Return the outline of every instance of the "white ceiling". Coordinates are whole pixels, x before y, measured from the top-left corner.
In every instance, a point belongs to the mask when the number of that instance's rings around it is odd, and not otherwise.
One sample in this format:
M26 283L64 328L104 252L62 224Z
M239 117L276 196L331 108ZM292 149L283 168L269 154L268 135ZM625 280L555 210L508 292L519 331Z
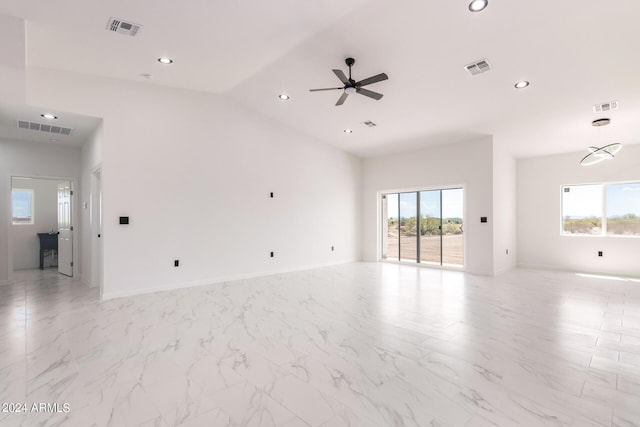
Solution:
M64 112L57 111L46 108L27 106L5 105L0 103L0 136L12 141L24 141L78 148L87 141L91 134L100 125L101 119ZM17 124L18 119L40 124L70 128L72 131L70 135L65 135L28 129L19 128ZM59 119L49 120L40 116L44 113L53 113Z
M640 3L636 0L536 0L491 0L488 9L479 13L468 12L468 0L404 0L397 2L378 0L325 0L321 2L290 0L243 0L229 1L191 0L185 4L169 0L111 0L107 2L80 0L41 2L33 0L2 0L0 12L25 18L27 22L27 65L76 71L130 80L142 80L141 73L154 74L150 83L220 93L317 139L362 156L368 156L492 135L519 157L583 150L588 146L616 142L640 144L640 38L636 37ZM340 85L331 68L345 69L344 57L355 57L354 78L358 80L385 71L390 79L368 87L385 95L380 102L352 94L342 107L334 107L340 91L311 93L307 89ZM606 114L613 123L600 132L590 127L590 121L603 115L592 113L591 105L612 100L620 100L620 110ZM104 31L111 16L143 24L142 32L134 38ZM486 58L494 70L471 78L463 68L467 63ZM529 88L517 91L512 85L523 78L532 82ZM159 64L155 58L166 55L176 60L170 67ZM286 103L276 97L281 91L292 95ZM360 124L369 119L379 124L373 129ZM341 132L348 127L355 131L348 135Z

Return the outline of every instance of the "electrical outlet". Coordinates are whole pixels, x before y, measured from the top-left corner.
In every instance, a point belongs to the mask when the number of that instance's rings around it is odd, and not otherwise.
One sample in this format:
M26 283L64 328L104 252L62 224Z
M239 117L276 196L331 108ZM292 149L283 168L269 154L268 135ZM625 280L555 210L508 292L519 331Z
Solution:
M272 192L270 192L270 198L274 198L274 193Z
M177 259L175 260L174 261L174 267L179 267L179 260Z
M603 257L603 251L598 251L598 255L599 257Z
M334 251L334 246L331 246L331 251Z
M506 249L506 255L510 254L509 253L509 249Z
M270 257L273 258L274 257L274 253L272 250L270 253Z

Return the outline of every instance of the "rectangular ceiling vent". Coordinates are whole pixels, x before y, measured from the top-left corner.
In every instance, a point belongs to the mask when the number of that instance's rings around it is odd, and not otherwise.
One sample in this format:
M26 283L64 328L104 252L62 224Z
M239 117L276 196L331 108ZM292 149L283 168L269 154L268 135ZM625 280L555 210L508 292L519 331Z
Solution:
M366 121L362 123L364 124L364 125L368 127L375 127L376 125L377 124L371 121Z
M60 135L70 136L74 129L64 127L51 125L42 123L39 123L22 120L18 120L17 123L18 128L27 130L31 130Z
M110 31L131 36L136 36L143 26L141 25L130 22L125 21L120 19L111 17L108 22L106 29Z
M594 112L598 113L603 112L605 112L618 109L619 105L619 101L611 101L606 103L598 104L594 105L593 108Z
M491 66L490 65L486 59L483 59L467 65L466 64L465 69L472 75L477 75L485 72L491 70Z

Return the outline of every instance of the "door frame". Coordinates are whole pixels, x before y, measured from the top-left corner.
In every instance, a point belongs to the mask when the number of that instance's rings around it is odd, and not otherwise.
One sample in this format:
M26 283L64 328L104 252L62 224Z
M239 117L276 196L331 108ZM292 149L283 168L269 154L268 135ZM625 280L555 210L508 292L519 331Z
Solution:
M100 295L101 299L103 295L104 258L103 253L103 236L98 239L98 234L102 235L104 222L103 211L103 176L102 165L100 164L90 170L90 189L89 206L90 212L89 216L90 226L90 230L86 231L91 233L90 243L91 247L91 269L90 286L99 288ZM99 223L102 216L102 224ZM101 199L99 204L98 202L99 197Z
M8 173L8 179L9 187L6 201L7 211L7 219L6 223L7 231L7 253L8 257L7 261L8 279L10 283L14 280L12 230L12 197L11 195L13 187L12 178L23 178L38 179L54 181L70 181L73 192L71 199L71 224L74 228L72 237L74 276L75 278L75 272L79 271L79 265L78 254L79 242L78 213L76 207L78 196L78 179L73 177L65 176L58 176L12 173Z
M468 217L468 186L464 183L459 184L433 185L427 186L398 188L394 188L387 190L379 190L376 194L376 258L378 262L406 265L413 265L425 268L430 268L446 270L467 271L468 261L468 232L463 232L463 265L459 267L458 266L429 264L417 262L414 263L410 262L394 261L382 258L383 249L382 244L382 198L384 195L426 191L459 189L463 189L463 222L466 222Z

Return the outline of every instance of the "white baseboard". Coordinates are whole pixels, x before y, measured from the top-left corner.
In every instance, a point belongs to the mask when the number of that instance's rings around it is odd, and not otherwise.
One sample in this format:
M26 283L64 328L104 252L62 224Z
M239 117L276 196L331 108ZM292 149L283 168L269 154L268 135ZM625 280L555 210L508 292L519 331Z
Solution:
M515 265L509 265L501 268L494 271L494 276L497 276L506 272L517 268L517 265L513 264Z
M640 278L640 274L621 272L617 272L605 271L594 269L574 269L561 266L557 266L537 264L523 263L518 263L517 268L558 272L589 274L618 277L627 278L634 278L632 279Z
M329 263L310 265L287 269L266 271L253 273L233 275L221 277L209 278L201 279L193 281L169 284L161 286L150 287L124 291L116 292L104 292L101 296L101 300L107 300L119 298L128 297L158 292L163 292L193 287L216 284L235 281L276 275L316 269L321 268L347 264L358 262L357 258L333 263Z
M90 278L83 274L80 274L80 281L86 286L90 288L97 287L93 285L92 284Z

